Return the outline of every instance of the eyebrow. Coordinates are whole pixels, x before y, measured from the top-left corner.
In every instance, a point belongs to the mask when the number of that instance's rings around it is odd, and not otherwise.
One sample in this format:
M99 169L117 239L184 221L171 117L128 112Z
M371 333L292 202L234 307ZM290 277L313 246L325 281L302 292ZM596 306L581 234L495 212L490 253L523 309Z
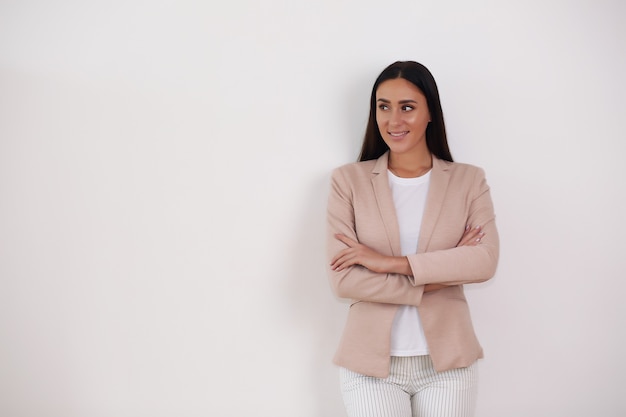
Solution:
M414 103L418 104L416 100L406 99L405 100L401 100L397 103L401 104ZM376 100L378 101L376 102L391 103L391 101L387 99L383 98L380 98Z

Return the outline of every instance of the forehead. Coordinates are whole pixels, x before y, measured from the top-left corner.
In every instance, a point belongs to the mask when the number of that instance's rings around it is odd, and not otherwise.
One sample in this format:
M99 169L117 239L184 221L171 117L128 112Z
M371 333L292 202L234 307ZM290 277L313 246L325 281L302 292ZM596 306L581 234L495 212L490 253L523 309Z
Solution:
M409 81L403 78L397 78L384 81L378 87L376 93L376 99L385 99L394 101L399 100L413 99L416 100L425 100L425 97L421 90Z

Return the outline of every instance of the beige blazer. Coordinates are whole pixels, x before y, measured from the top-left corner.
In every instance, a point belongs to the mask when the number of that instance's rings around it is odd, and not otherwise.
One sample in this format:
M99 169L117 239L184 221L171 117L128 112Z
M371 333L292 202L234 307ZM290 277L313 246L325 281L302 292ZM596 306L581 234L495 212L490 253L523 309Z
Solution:
M491 278L495 273L499 252L499 241L489 189L482 169L466 164L446 162L433 157L430 185L416 254L408 256L413 276L373 273L362 266L354 266L339 272L328 270L331 286L337 297L352 299L344 331L334 362L338 365L362 374L377 377L388 377L391 327L398 305L417 305L435 370L439 371L468 366L483 355L482 349L475 335L462 284L482 282ZM337 233L342 233L383 254L401 256L399 230L392 195L388 182L388 152L378 159L345 165L333 171L327 212L327 256L329 260L346 246L333 236ZM462 236L466 225L482 226L485 234L480 245L456 247ZM424 293L424 284L441 283L449 286L440 290Z

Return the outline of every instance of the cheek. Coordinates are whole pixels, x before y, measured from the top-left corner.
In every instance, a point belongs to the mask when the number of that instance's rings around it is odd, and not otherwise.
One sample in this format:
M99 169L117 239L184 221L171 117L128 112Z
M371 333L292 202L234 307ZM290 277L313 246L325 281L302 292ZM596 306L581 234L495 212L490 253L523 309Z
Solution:
M423 114L418 114L420 115L413 115L406 119L405 118L406 123L415 126L420 126L424 125L425 126L428 122L428 116Z
M384 126L384 125L379 122L377 122L377 130L379 131L380 135L384 137L386 130Z
M376 121L377 127L381 134L381 135L386 131L386 127L388 123L388 121L383 117L378 117L377 115Z

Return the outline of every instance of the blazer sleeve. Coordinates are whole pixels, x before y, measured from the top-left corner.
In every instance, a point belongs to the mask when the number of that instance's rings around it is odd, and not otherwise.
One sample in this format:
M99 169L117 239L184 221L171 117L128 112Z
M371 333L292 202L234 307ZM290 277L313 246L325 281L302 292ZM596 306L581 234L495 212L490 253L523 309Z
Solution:
M354 186L339 168L332 173L327 212L327 249L328 273L331 286L335 294L341 298L348 298L353 300L419 306L423 292L423 286L413 284L407 275L388 273L375 273L359 265L352 266L340 271L333 271L330 267L330 262L336 254L347 247L344 243L335 238L335 234L344 234L350 238L358 241L355 223L354 200ZM376 204L373 200L372 204Z
M479 245L448 248L428 248L426 252L409 255L408 258L413 274L414 285L435 284L443 284L448 286L482 282L492 278L495 273L499 256L499 238L495 223L495 215L489 189L482 169L476 167L470 198L467 223L473 227L480 225L485 234Z

